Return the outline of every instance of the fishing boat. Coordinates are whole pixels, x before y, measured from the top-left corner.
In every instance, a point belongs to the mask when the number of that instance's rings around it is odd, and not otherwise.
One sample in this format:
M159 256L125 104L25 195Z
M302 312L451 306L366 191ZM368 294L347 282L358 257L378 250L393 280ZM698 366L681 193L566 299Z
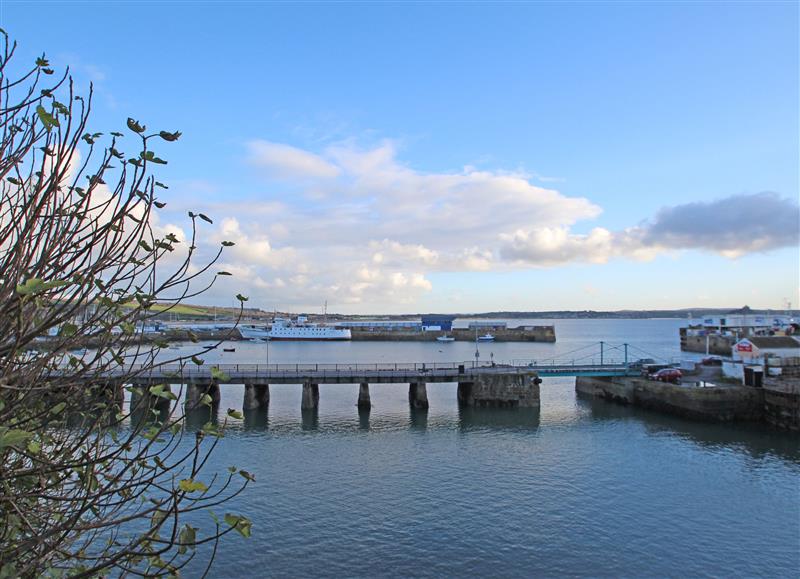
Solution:
M439 336L435 339L439 342L451 342L455 341L455 338L451 336L443 335Z
M492 334L488 333L487 334L480 336L479 336L475 339L479 342L491 342L495 340L495 338Z

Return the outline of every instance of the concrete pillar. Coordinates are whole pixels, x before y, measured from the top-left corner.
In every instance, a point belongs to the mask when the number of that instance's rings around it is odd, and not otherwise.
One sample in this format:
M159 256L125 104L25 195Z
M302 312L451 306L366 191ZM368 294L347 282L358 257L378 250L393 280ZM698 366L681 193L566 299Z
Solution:
M409 402L412 407L419 409L427 409L429 405L427 396L426 383L422 382L412 382L409 387Z
M459 406L471 406L472 396L473 382L459 382L457 388L457 397Z
M371 409L371 404L369 388L369 383L361 383L359 387L359 392L357 405L359 409Z
M472 382L459 382L457 391L459 404L463 406L478 407L517 407L540 408L540 392L538 376L534 373L526 374L519 374L494 374L478 375L474 377Z
M215 382L209 383L190 383L186 385L185 407L189 409L193 409L199 406L204 395L208 394L211 398L212 407L218 405L220 401L220 393L219 384Z
M245 384L244 398L243 405L243 410L250 410L263 409L268 407L270 399L269 384Z
M304 410L317 409L319 400L319 389L318 384L309 382L303 384L301 407Z

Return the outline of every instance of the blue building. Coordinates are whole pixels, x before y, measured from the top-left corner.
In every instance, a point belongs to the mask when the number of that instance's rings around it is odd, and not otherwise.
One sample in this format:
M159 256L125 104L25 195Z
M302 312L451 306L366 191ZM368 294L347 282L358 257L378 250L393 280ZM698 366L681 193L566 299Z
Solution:
M435 329L437 328L443 331L452 331L452 323L456 316L452 315L428 314L430 315L422 315L421 318L422 328Z

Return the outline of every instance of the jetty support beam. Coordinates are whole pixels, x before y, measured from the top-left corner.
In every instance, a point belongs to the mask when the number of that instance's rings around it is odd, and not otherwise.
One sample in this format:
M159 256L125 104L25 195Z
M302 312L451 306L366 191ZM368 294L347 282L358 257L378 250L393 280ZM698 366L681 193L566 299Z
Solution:
M304 382L302 389L302 394L301 409L306 410L317 409L319 401L319 388L318 384L310 382Z
M473 407L511 407L540 408L540 380L535 373L520 373L518 374L490 374L473 376L469 382L459 382L457 392L459 405Z
M249 383L244 385L245 387L243 405L243 410L255 410L267 408L270 400L269 384L255 384Z
M365 382L361 382L359 388L359 392L357 405L359 409L367 410L371 408L371 401L370 397L369 384Z
M426 383L422 382L411 382L409 388L409 402L412 407L418 409L428 409L429 405L427 396Z
M186 388L185 407L190 410L194 409L200 406L204 395L209 394L212 406L218 405L220 401L220 391L219 384L215 381L211 382L203 382L187 383Z

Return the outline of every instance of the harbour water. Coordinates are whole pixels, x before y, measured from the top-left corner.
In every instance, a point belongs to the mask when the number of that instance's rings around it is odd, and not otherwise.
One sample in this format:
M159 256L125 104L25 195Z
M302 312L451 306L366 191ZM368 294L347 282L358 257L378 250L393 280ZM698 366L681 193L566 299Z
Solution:
M257 481L223 509L247 515L254 522L251 539L228 535L217 553L213 576L329 577L554 576L795 576L800 566L800 437L759 426L698 423L598 401L577 399L572 378L551 378L541 385L541 410L459 410L454 384L428 384L429 412L410 411L406 385L371 385L372 409L367 415L356 410L357 385L320 385L320 409L314 415L301 414L299 386L273 385L268 413L231 421L211 460L211 470L234 464L255 474ZM556 325L557 343L500 343L480 345L480 361L560 358L577 349L604 339L611 353L624 342L632 343L631 357L694 357L678 352L678 320L537 320ZM422 342L236 343L236 351L207 354L208 362L241 363L265 362L268 346L270 363L473 361L475 344ZM221 418L227 408L241 408L243 386L222 386ZM210 519L198 513L198 524L207 526Z

